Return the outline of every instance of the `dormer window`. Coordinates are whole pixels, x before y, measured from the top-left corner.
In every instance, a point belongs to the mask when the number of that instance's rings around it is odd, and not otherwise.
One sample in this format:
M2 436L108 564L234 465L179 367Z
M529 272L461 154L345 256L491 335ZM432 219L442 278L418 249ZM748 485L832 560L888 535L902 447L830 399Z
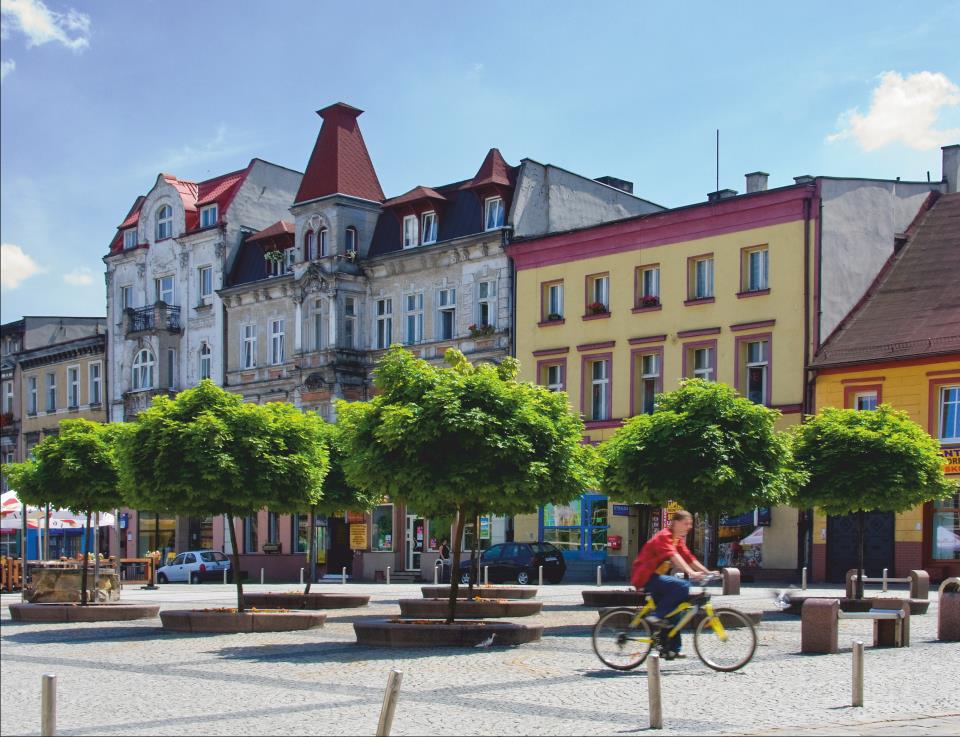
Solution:
M410 248L418 245L418 224L416 216L410 215L403 218L403 248Z
M314 259L316 256L316 252L315 248L316 244L316 237L314 231L311 230L306 233L304 243L304 258L309 261Z
M133 249L137 244L137 228L131 228L123 231L123 249Z
M351 226L346 228L345 235L345 249L346 253L355 252L357 251L357 231L355 227Z
M328 255L328 231L325 227L319 230L319 256L324 257Z
M502 198L498 197L485 199L485 206L484 210L485 214L485 230L491 230L503 227L504 223L504 206Z
M437 239L437 216L435 212L427 212L422 215L422 244L428 244L435 243Z
M218 208L217 204L212 204L201 208L200 214L201 226L203 228L212 226L216 224L218 220Z
M172 237L173 215L172 207L168 205L163 205L158 209L156 219L156 240L161 240Z

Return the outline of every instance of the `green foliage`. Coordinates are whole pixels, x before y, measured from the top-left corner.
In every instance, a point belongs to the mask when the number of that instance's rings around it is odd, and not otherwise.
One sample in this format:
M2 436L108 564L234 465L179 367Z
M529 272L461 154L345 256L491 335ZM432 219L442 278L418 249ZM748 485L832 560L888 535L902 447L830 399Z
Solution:
M797 466L808 474L808 480L799 491L797 502L799 506L819 508L832 515L842 515L861 510L897 512L912 508L919 504L948 496L956 491L956 485L945 478L938 443L906 414L882 404L876 410L866 411L826 408L795 430L794 451Z
M800 476L791 467L790 439L773 428L780 413L749 401L727 385L694 379L683 381L677 390L658 396L654 412L630 418L600 449L605 462L603 489L614 498L663 506L672 499L691 511L713 513L740 513L757 507L787 503Z
M459 350L449 349L445 357L450 367L435 367L399 346L393 346L380 361L374 378L379 394L368 402L338 403L339 422L344 429L343 466L348 482L372 493L405 502L425 516L444 516L457 509L513 514L534 511L540 503L569 501L595 483L596 458L592 448L581 444L583 422L568 410L566 395L516 380L518 361L509 357L499 365L471 365Z
M339 426L331 423L323 423L322 430L329 456L329 470L323 482L323 495L316 510L329 515L344 510L363 511L372 508L378 500L378 495L363 490L348 483L345 476L343 466L343 432Z
M33 459L4 467L5 475L23 503L38 506L48 503L80 513L100 511L117 508L125 503L118 490L118 473L114 447L116 437L124 431L119 426L102 424L83 419L70 419L61 421L58 435L49 435L33 449Z
M122 437L118 447L122 484L131 506L197 516L222 514L250 515L265 507L280 513L300 511L321 501L322 485L330 462L321 418L282 403L248 404L205 379L198 387L181 392L175 399L159 396Z

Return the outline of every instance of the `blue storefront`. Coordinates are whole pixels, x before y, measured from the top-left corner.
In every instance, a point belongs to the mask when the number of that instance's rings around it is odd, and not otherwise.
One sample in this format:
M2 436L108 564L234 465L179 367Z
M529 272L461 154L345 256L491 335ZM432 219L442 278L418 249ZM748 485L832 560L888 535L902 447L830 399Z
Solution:
M561 549L568 564L587 563L598 565L606 560L609 525L608 512L608 497L596 494L587 494L564 504L548 504L540 507L538 517L538 537L540 541L552 543Z

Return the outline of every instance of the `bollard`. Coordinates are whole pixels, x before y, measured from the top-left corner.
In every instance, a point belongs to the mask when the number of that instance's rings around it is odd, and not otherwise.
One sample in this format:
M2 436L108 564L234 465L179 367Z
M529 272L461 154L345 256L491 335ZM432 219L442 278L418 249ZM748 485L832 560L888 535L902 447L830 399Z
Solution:
M50 674L43 674L42 679L41 708L41 724L40 733L43 737L56 735L56 675Z
M397 701L398 700L402 678L402 672L398 670L394 669L389 674L383 703L376 733L377 737L386 737L390 734Z
M856 641L853 645L853 663L852 686L852 707L863 707L863 662L864 646L862 641Z
M802 591L807 589L807 567L805 566L802 568L801 587Z
M342 567L341 576L342 585L345 585L347 580L347 569L344 565L344 567Z
M225 586L228 582L228 569L224 567L223 572L223 583Z
M596 571L596 584L598 587L602 585L602 566L598 565Z
M188 570L187 573L187 579L186 583L189 585L193 583L193 577L192 572Z
M439 571L443 564L443 560L439 558L435 561L434 572L434 585L437 585L439 582Z
M541 565L539 566L538 577L538 586L542 587L543 585L543 566Z
M663 723L661 692L660 667L660 657L659 653L651 653L647 659L648 667L648 687L649 709L649 729L663 729Z
M386 584L390 586L390 581L391 567L387 565L386 572Z
M882 592L887 592L888 588L888 569L883 567L882 574Z
M484 585L487 586L488 584L488 576L489 566L484 566Z
M302 586L304 583L304 569L302 566L300 569L300 585Z
M262 586L263 583L264 585L264 568L261 568L260 582Z

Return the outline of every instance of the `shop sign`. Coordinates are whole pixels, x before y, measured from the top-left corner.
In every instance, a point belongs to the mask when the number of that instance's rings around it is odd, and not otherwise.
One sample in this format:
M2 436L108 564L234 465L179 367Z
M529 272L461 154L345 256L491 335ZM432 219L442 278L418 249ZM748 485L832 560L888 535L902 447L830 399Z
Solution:
M346 511L346 522L349 524L361 524L365 522L365 516L363 512L351 511Z
M483 540L488 540L491 538L490 521L490 516L484 515L480 517L480 533L479 538Z
M944 473L948 475L956 475L960 474L960 446L949 446L940 448L940 454L942 455L944 464Z
M612 504L612 516L629 516L629 505L625 504L618 504L614 503L616 504Z
M349 529L350 548L353 550L365 550L367 547L367 524L350 524Z

